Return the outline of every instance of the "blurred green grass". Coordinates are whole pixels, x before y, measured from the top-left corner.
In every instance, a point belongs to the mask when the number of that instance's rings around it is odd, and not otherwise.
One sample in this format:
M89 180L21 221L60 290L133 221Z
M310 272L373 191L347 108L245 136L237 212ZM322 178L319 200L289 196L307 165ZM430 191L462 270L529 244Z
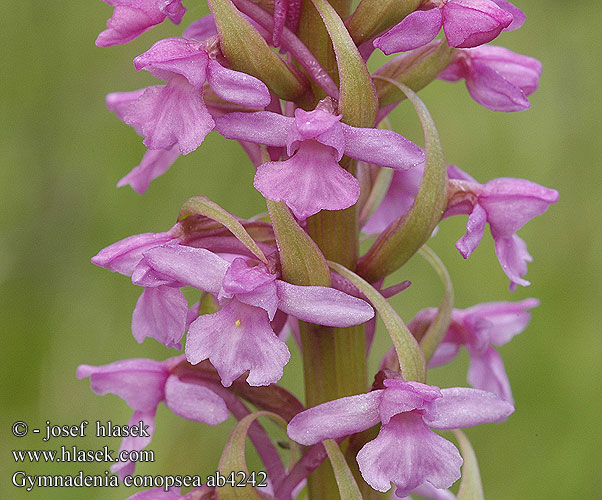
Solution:
M46 423L76 424L85 419L126 423L131 411L117 396L98 397L90 391L88 382L75 380L77 364L103 364L129 357L165 358L174 354L150 339L138 346L130 332L131 312L140 291L125 278L92 266L88 261L100 248L131 234L170 228L183 201L201 192L243 218L265 209L261 197L252 188L252 171L239 147L212 133L200 149L181 159L141 197L128 188L115 189L115 183L138 162L144 150L137 135L104 108L105 93L138 88L153 83L152 76L135 72L130 60L159 38L177 35L179 28L164 24L125 46L100 49L93 42L112 10L100 1L58 3L25 1L12 3L2 16L0 34L2 45L2 167L0 171L0 275L1 323L6 345L1 354L2 440L1 498L88 499L124 499L134 492L126 489L40 489L29 493L10 487L10 476L18 469L32 474L103 473L104 464L16 465L9 449L47 447L31 436L19 440L10 434L11 422L24 419L33 427ZM528 16L523 29L502 35L499 44L540 59L544 66L540 89L531 97L532 109L518 114L493 113L473 103L462 84L434 83L421 93L436 121L448 159L482 181L501 176L525 177L561 192L560 202L520 231L535 259L528 269L532 286L511 294L495 256L489 234L469 261L463 261L453 246L463 232L464 220L446 220L431 244L447 265L455 285L457 308L494 300L518 300L532 295L542 300L527 331L501 350L515 395L517 411L504 425L486 425L467 431L479 456L487 499L595 499L602 489L602 463L600 459L602 402L601 271L601 158L600 94L602 41L598 35L602 9L599 3L528 0L517 2ZM182 420L160 407L152 446L158 461L138 466L138 474L208 473L214 471L232 421L214 429ZM441 286L427 264L414 258L396 277L414 282L394 303L408 321L418 309L439 303ZM445 386L465 384L466 356L457 365L432 371L429 381ZM407 104L392 114L399 131L420 142L418 122ZM282 382L302 394L300 363L295 354ZM57 443L94 448L120 443L88 438ZM185 25L205 12L204 2L189 2ZM381 330L371 361L374 368L387 345Z

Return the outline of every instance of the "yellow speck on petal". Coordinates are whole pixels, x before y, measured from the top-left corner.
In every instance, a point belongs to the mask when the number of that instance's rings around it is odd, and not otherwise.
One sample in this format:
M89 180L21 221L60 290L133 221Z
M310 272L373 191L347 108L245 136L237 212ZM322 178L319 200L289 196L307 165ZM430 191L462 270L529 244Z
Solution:
M240 327L241 323L241 322L240 320L236 320L235 325L237 326L235 327Z

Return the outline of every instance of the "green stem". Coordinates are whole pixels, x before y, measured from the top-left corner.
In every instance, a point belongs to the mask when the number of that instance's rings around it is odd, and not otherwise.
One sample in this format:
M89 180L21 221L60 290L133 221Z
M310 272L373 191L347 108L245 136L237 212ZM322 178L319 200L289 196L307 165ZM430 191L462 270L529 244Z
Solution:
M367 373L365 353L365 334L363 325L347 328L334 328L300 322L300 329L302 342L306 405L310 408L326 401L354 394L365 392L367 387ZM323 211L309 218L307 222L307 230L326 258L339 263L351 269L355 269L358 257L359 247L357 212L355 207L340 211ZM334 80L339 81L336 59L329 35L320 16L310 0L303 0L298 35ZM331 465L327 460L308 477L308 500L336 500L340 495ZM350 14L351 0L329 0L343 20ZM315 102L324 97L323 91L314 85ZM343 163L350 171L353 163L344 158Z
M324 402L342 397L365 392L367 388L367 372L365 352L365 334L363 325L346 328L334 328L302 323L301 327L306 395L306 406L311 407ZM336 261L353 269L357 263L358 247L357 213L354 207L341 211L323 211L308 219L308 231L327 259ZM309 500L329 500L338 498L339 494L330 463L325 462L311 475L308 484Z

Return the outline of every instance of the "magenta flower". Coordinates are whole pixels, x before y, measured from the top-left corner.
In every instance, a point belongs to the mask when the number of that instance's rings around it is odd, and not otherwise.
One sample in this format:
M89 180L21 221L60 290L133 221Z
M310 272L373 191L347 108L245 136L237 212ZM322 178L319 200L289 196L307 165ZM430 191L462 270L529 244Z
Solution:
M521 278L527 271L527 262L532 261L525 243L516 233L529 220L544 213L552 203L556 203L558 199L558 192L523 179L507 178L494 179L482 185L456 167L450 165L448 172L450 178L455 180L456 190L450 197L444 217L461 214L469 214L466 233L455 245L466 260L481 242L486 222L488 223L494 240L496 254L504 271L511 281L511 290L518 285L527 286L531 283Z
M485 107L494 111L512 112L528 109L530 105L527 96L534 92L538 87L538 83L542 68L541 63L536 59L516 53L502 47L490 46L485 46L472 49L465 49L459 52L454 62L438 76L442 79L453 82L464 78L466 86L472 98L478 103Z
M397 487L396 494L403 497L426 482L438 489L448 488L459 478L462 458L453 444L429 429L453 429L506 419L514 410L512 405L491 393L475 389L463 388L440 389L434 386L400 380L386 379L384 383L385 388L368 393L346 397L318 405L296 415L288 425L288 435L295 441L304 445L311 445L327 439L333 439L360 432L382 422L382 426L377 438L367 443L356 456L363 479L377 491L389 491L392 482Z
M149 426L141 436L123 438L120 450L141 450L150 443L155 424L154 420L158 404L163 401L175 414L184 418L212 425L216 425L226 420L230 414L223 400L209 389L201 385L183 382L176 376L169 372L183 359L183 355L162 362L146 359L132 359L114 362L103 366L80 365L77 369L77 375L79 379L90 377L91 387L94 392L100 395L111 393L120 396L135 412L129 422L130 426L138 425ZM132 473L136 465L132 462L115 463L110 469L122 477Z
M107 29L100 33L95 44L100 47L105 47L120 44L124 44L136 38L153 27L163 22L167 17L175 24L179 24L186 10L181 4L181 0L102 0L107 4L115 7L112 16L107 22Z
M203 100L203 86L206 80L213 91L220 97L230 102L252 107L263 107L269 104L270 96L267 87L259 80L249 75L225 68L216 59L219 53L215 40L200 41L182 38L167 38L156 43L146 52L134 59L134 64L137 70L147 69L157 78L167 81L167 85L148 87L135 102L129 105L124 116L124 121L135 128L145 138L143 142L149 149L157 150L173 148L177 143L181 154L187 154L196 149L215 125L212 117Z
M147 150L142 159L141 163L120 180L117 185L119 187L129 184L137 193L142 194L148 189L150 182L167 171L172 164L176 161L179 156L179 149L174 146L167 149ZM113 93L107 95L106 100L107 106L109 110L114 111L121 120L125 122L125 116L129 105L137 100L144 93L145 89L135 90L137 91ZM138 126L136 129L139 134L143 134Z
M450 46L460 48L475 47L491 41L497 37L502 30L513 30L519 28L523 24L525 17L521 10L505 0L440 0L426 5L409 15L383 35L374 39L374 46L388 55L398 52L402 52L422 47L434 39L442 28Z
M132 320L132 332L139 344L148 336L155 338L168 347L181 348L180 340L186 327L186 316L188 312L188 305L186 300L179 290L170 286L157 286L146 289L138 301ZM143 253L152 248L168 245L178 245L181 241L178 236L181 230L180 225L176 224L170 231L161 233L147 233L131 236L106 247L90 260L94 264L130 277L143 258Z
M254 185L266 198L276 201L284 201L298 219L304 219L322 210L341 210L354 204L359 197L360 189L358 180L338 164L343 155L356 159L396 169L406 170L424 163L424 153L421 148L393 131L380 129L352 127L340 122L342 115L336 115L326 110L331 103L325 99L314 111L295 110L295 117L287 117L271 112L233 113L217 118L215 127L224 137L275 147L286 147L289 158L284 161L267 162L258 167Z
M435 352L428 367L439 366L448 363L456 357L462 344L466 347L470 357L470 365L468 373L468 381L472 387L491 392L512 403L512 393L502 360L494 346L504 345L525 329L532 316L528 310L539 305L539 300L532 298L515 303L507 302L496 302L477 305L464 310L454 309L446 336ZM424 331L430 324L437 313L437 309L429 308L419 312L409 325L411 331Z
M177 319L185 325L186 315L184 308L175 309L166 293L171 288L173 296L184 298L179 288L187 285L213 294L217 299L221 309L213 314L199 316L190 324L185 350L188 361L194 365L208 358L218 372L224 386L229 386L238 377L249 370L247 381L250 385L268 385L280 379L290 355L285 343L274 333L271 323L278 310L302 320L329 326L349 326L366 322L374 316L373 308L362 300L331 288L312 286L296 286L278 279L261 264L252 266L243 258L237 256L231 263L208 250L183 246L165 246L149 249L132 276L132 282L147 287L134 312L134 316L140 324L149 323L148 334L165 343L165 334L156 328L157 318L163 316ZM168 339L172 345L180 339L176 336ZM151 298L144 298L147 293L151 294Z

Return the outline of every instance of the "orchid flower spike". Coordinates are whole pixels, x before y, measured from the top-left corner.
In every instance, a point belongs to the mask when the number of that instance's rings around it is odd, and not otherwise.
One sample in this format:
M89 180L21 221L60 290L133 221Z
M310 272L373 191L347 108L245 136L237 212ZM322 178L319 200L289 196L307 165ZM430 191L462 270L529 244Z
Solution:
M456 309L452 311L451 321L445 337L435 352L429 363L429 367L440 366L453 360L457 355L461 346L465 345L470 357L470 365L468 373L468 381L473 387L491 392L508 401L513 403L512 393L502 359L494 347L504 345L525 329L531 318L530 309L539 306L539 300L532 298L517 302L496 302L480 304L464 310ZM429 308L419 312L408 326L415 335L425 331L437 315L437 309Z
M461 456L453 444L430 430L430 428L445 430L466 427L488 422L498 422L506 419L514 410L511 404L488 392L467 388L455 388L443 389L425 384L394 379L385 379L383 389L330 401L304 411L295 416L288 425L288 436L302 445L311 445L327 439L334 439L358 433L382 422L379 435L360 450L357 459L362 476L367 483L378 491L388 491L394 482L397 496L403 497L426 482L438 489L449 488L460 476Z
M168 18L175 24L179 24L186 11L179 0L102 0L109 5L114 6L113 16L107 21L107 29L100 33L95 42L98 47L105 47L127 43L159 24Z
M483 46L472 49L464 49L458 52L456 58L452 64L440 74L438 78L452 82L464 79L468 92L475 101L490 110L507 112L522 111L530 107L527 97L537 89L542 69L541 63L536 59L513 52L503 47L491 46Z
M517 285L527 286L531 283L521 277L527 273L527 262L532 261L524 241L515 234L524 224L533 218L544 213L550 205L558 201L558 192L523 179L507 178L494 179L482 185L454 165L448 167L448 175L451 180L448 192L448 202L444 217L463 214L469 214L466 234L457 242L456 247L465 259L469 257L479 244L484 233L485 224L488 223L495 243L495 251L502 268L511 281L510 289L515 289Z
M218 312L199 316L189 325L185 351L188 361L194 365L208 358L218 372L225 387L230 386L234 380L248 370L247 382L251 385L268 385L279 380L290 355L287 346L275 333L271 324L278 310L301 320L328 326L344 327L363 323L374 317L372 306L362 300L335 289L317 286L296 286L279 279L262 264L252 265L242 257L235 257L231 262L205 249L171 245L153 248L144 253L144 257L132 274L132 282L146 288L134 311L134 320L141 331L168 345L175 345L184 333L166 339L164 331L157 327L157 317L172 316L181 324L186 322L186 308L174 308L171 300L172 294L185 300L178 287L189 286L210 293L216 297L221 308Z
M360 189L358 180L338 164L343 155L359 160L399 170L404 170L424 164L424 153L421 148L393 131L380 129L352 127L341 122L342 115L333 114L334 104L330 98L325 98L313 111L295 110L293 118L270 112L232 113L216 119L216 130L225 137L263 145L287 148L288 160L263 163L258 167L254 185L266 198L276 201L284 201L298 219L304 219L322 210L341 210L353 205L359 199Z
M451 47L462 48L475 47L491 41L497 37L503 30L508 31L519 28L524 22L525 16L521 10L505 0L435 0L422 5L420 9L415 11L406 17L398 24L385 33L374 40L374 46L388 55L393 53L407 51L421 47L432 41L443 28L448 43Z
M145 430L138 435L125 437L121 443L120 452L124 450L134 450L139 451L150 443L155 425L154 419L158 405L162 401L177 415L187 419L212 425L216 425L226 420L229 415L225 402L211 390L201 385L183 382L175 375L169 373L183 359L183 355L160 362L148 359L133 359L118 361L102 366L79 365L76 376L80 379L89 377L92 390L99 395L110 393L118 395L135 411L129 422L130 426L140 425ZM122 478L133 473L135 466L135 462L121 462L111 466L111 470Z
M216 37L201 41L183 38L168 38L155 43L148 51L134 59L134 64L137 70L147 69L156 77L168 82L166 86L154 86L146 88L137 100L129 105L123 117L125 122L135 128L145 138L143 142L150 150L168 150L177 144L180 154L188 154L196 149L215 125L212 117L203 100L203 87L206 80L211 89L220 97L230 102L256 108L266 107L271 99L267 87L258 78L223 67L217 59L220 55Z

